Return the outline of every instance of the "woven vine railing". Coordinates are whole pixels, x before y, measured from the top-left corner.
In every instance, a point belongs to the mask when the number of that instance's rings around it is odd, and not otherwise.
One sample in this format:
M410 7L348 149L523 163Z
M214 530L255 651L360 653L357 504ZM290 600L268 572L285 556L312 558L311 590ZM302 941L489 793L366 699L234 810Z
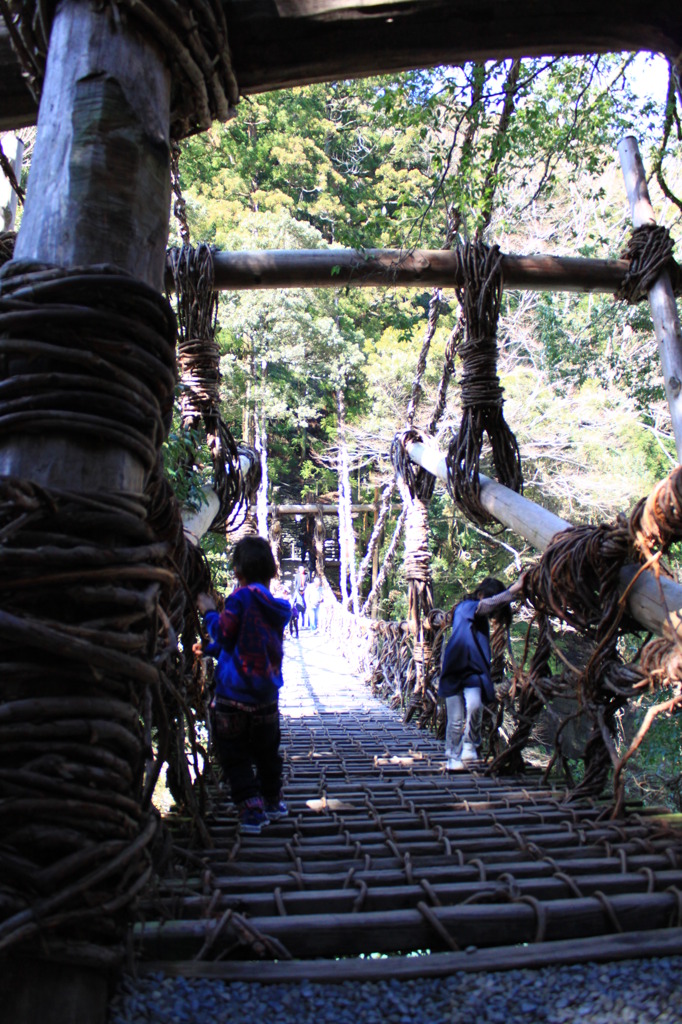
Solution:
M486 770L491 773L517 773L525 769L524 753L534 743L549 751L545 774L559 764L578 795L601 794L612 769L614 812L619 813L625 797L625 769L657 716L671 714L682 702L682 625L672 612L661 638L644 638L631 658L624 657L622 638L642 631L625 612L625 598L621 593L621 569L633 564L661 575L671 575L663 557L682 536L682 466L639 502L629 519L620 515L614 523L563 530L524 578L524 596L531 609L523 658L511 664L505 626L492 620L491 646L498 701L485 719ZM418 651L408 622L371 621L334 608L327 620L327 631L363 675L374 693L402 711L405 719L443 736L445 717L437 696L439 668L453 613L433 610L428 623L432 655L416 699ZM615 739L617 714L644 694L660 694L660 700L650 707L628 748L618 754ZM583 777L575 783L570 763L576 759L576 736L582 740ZM566 635L583 637L572 645L581 655L571 660L564 651Z

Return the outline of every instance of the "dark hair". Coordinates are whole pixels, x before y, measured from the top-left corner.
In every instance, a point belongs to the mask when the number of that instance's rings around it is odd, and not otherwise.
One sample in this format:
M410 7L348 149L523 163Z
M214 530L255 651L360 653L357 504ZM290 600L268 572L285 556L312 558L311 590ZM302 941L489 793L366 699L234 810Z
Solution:
M232 565L234 573L244 579L246 583L260 583L265 585L277 575L277 568L272 552L268 543L264 538L251 536L243 538L235 545L232 556Z
M479 583L474 590L467 598L479 601L478 600L489 598L501 593L507 589L505 585L498 579L491 577L487 577ZM509 605L503 605L493 613L490 617L497 620L507 627L511 625L512 617Z
M492 577L485 577L474 589L471 595L473 599L484 599L492 597L503 592L507 589L505 585L497 579Z

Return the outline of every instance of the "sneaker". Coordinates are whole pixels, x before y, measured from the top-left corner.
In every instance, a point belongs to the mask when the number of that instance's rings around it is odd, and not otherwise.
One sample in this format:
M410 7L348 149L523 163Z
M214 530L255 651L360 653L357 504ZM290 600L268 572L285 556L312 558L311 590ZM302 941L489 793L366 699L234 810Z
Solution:
M268 824L270 819L265 812L262 798L258 796L250 798L246 800L238 806L238 810L240 829L241 833L252 834L259 834L264 826Z
M458 771L464 769L464 762L459 758L448 757L446 765L446 771Z
M265 801L264 805L264 809L266 816L269 821L275 821L288 816L289 811L286 802L280 798L274 801Z
M472 743L464 743L462 748L461 759L464 762L470 762L479 760L478 752Z

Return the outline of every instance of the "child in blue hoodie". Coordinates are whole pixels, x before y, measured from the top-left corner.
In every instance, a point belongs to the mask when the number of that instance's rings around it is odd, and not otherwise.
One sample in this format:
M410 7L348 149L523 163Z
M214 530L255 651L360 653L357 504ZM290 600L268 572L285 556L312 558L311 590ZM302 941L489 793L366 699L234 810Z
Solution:
M283 633L291 615L289 602L272 596L269 586L277 571L270 547L262 537L245 537L234 548L232 563L238 586L226 599L223 611L219 613L211 596L204 593L198 595L197 604L212 642L205 651L218 659L216 669L216 693L211 705L211 717L214 747L238 809L241 831L258 834L267 823L289 813L281 795L282 760L279 753L280 737L278 694L283 682L281 673Z

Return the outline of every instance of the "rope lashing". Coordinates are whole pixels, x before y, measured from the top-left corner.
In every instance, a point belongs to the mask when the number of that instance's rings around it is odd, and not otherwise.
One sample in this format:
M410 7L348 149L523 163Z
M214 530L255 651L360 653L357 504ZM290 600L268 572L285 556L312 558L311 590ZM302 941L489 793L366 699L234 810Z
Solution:
M151 845L158 825L142 798L151 746L151 701L167 684L162 664L153 662L157 646L169 643L167 631L159 627L162 594L172 592L177 577L168 564L168 546L153 535L145 495L107 491L70 493L7 477L0 484L0 785L3 844L0 867L6 889L15 893L0 909L0 950L37 938L52 951L68 945L72 955L84 960L116 956L129 904L151 873ZM130 452L147 473L158 463L158 452L171 418L175 378L175 319L167 302L154 289L112 268L94 267L73 270L10 262L0 270L0 352L4 376L0 384L0 434L5 438L72 436ZM39 879L35 893L27 897L24 878Z
M237 447L238 454L248 461L248 470L244 473L240 467L238 497L231 515L226 524L227 533L233 533L242 527L250 516L250 507L256 500L262 477L262 470L261 463L254 449L240 443ZM257 527L254 520L252 535L257 535Z
M269 541L275 562L278 577L281 573L282 547L282 524L277 515L273 515L269 527Z
M175 382L175 320L167 302L151 287L119 271L97 266L69 271L39 265L9 262L0 271L0 354L6 359L0 395L0 434L87 434L129 450L147 471L151 469L170 423Z
M222 531L240 502L242 487L238 449L230 432L220 416L220 352L215 339L219 293L214 288L214 273L213 254L209 245L201 244L195 248L187 244L167 252L167 265L173 276L178 323L178 359L181 382L184 386L180 399L181 420L185 428L196 429L201 420L204 424L213 466L214 488L220 499L220 508L210 527L214 531Z
M170 162L171 188L174 195L173 213L178 223L179 231L183 245L191 245L190 230L187 218L186 201L182 191L180 173L180 158L181 152L179 142L171 137L170 144Z
M669 273L674 290L678 292L682 283L682 272L673 257L674 243L667 228L648 223L632 230L628 243L620 258L630 260L630 266L615 296L631 305L647 299L649 291L660 275L666 269Z
M13 256L16 238L16 232L12 231L5 232L0 232L0 267L11 260Z
M449 490L458 506L475 521L481 524L489 523L492 519L480 503L479 467L484 433L488 436L492 451L492 459L498 480L513 490L521 492L523 484L520 455L516 439L505 421L503 411L503 393L497 373L497 352L496 335L502 292L501 254L498 247L467 243L460 253L461 268L467 284L456 291L466 322L466 336L458 351L462 362L461 388L462 418L458 433L452 438L447 457Z
M431 498L435 485L435 477L429 472L413 462L408 455L406 445L410 442L424 442L423 434L413 426L395 435L391 447L390 456L394 471L396 480L399 486L406 488L410 498L427 501Z
M156 640L156 610L160 588L170 588L174 575L166 566L166 546L156 542L144 520L145 510L139 496L110 493L89 496L44 488L7 476L0 483L0 735L0 825L3 837L0 861L4 896L0 909L0 952L36 936L53 951L63 942L76 943L76 954L86 961L93 951L78 948L83 942L114 954L122 935L128 905L151 875L151 847L157 822L139 802L147 752L144 725L146 694L162 685L158 669L148 659ZM31 879L32 892L26 889L23 879Z
M318 505L315 515L313 534L313 547L315 559L316 572L322 578L324 577L325 565L325 551L326 529L323 516L322 507Z
M435 335L442 303L442 294L440 289L435 289L430 299L426 329L421 351L419 356L406 416L406 422L412 427L422 393L422 382L426 367L427 359L431 344Z
M433 436L446 408L447 394L450 381L454 373L454 358L464 332L464 318L460 317L457 323L451 332L447 342L444 354L442 375L438 390L436 402L426 433Z
M127 19L153 38L165 53L171 70L171 136L177 140L208 129L214 120L225 121L232 117L239 98L239 90L233 68L224 10L219 0L194 0L180 4L165 3L160 0L109 0L108 7L113 17L120 21ZM0 0L0 13L6 24L13 47L24 70L29 90L38 103L44 75L52 20L52 5L45 5L35 0Z
M396 523L392 537L382 565L380 569L375 582L361 609L361 615L366 615L373 601L377 595L381 593L381 589L389 572L396 555L401 537L404 529L406 515L406 511L404 508Z

